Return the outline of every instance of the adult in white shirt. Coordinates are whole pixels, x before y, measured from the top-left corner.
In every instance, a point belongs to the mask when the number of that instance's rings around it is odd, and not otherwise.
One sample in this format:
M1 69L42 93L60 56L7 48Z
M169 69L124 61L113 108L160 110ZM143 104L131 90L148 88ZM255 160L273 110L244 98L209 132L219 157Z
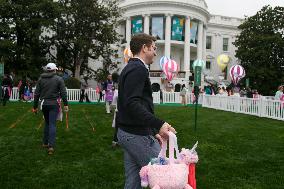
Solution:
M279 86L278 89L278 90L275 94L275 100L280 100L281 96L282 98L283 92L283 86Z

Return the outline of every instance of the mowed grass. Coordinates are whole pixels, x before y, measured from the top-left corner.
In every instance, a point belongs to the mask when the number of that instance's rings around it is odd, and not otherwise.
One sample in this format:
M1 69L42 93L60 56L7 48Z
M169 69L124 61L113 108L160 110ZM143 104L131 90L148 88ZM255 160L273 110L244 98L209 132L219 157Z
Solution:
M42 130L44 125L41 113L35 115L31 113L32 103L10 103L5 107L0 106L0 189L13 188L41 189L50 188L77 189L81 188L114 189L122 189L124 184L123 154L121 148L113 149L111 143L113 134L112 121L112 115L106 114L103 104L94 104L70 105L69 118L69 129L65 129L65 121L57 123L57 141L55 155L48 156L46 150L41 148ZM197 185L199 189L277 189L284 188L284 122L251 116L203 108L198 108L198 123L196 133L194 129L194 107L185 107L156 106L156 115L176 127L179 147L191 148L195 142L200 141L197 150L200 160L196 167Z

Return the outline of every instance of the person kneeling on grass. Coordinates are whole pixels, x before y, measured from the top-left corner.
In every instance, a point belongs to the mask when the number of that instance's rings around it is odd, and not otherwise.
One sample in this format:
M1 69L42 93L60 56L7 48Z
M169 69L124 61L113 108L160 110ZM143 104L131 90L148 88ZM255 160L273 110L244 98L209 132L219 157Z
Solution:
M34 97L34 101L33 112L37 112L38 103L40 97L41 101L41 106L45 121L45 124L43 138L43 147L48 149L48 154L50 155L54 153L55 140L56 136L56 121L59 111L59 105L57 99L61 97L64 104L64 109L66 113L68 111L68 107L67 94L63 79L56 74L57 66L53 63L48 63L46 66L46 73L42 73L37 83L35 92Z

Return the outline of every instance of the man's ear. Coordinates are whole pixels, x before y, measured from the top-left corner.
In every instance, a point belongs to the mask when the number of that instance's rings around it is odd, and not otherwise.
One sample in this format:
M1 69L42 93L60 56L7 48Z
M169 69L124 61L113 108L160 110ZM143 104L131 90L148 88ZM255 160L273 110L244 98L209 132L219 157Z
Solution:
M142 46L142 50L144 54L147 50L147 46L145 44Z

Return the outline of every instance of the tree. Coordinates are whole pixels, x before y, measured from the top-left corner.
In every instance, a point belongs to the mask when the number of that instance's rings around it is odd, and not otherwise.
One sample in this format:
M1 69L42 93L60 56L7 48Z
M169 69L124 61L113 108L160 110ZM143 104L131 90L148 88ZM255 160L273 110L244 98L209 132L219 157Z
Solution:
M103 69L106 71L111 68L115 67L116 63L114 62L112 57L116 54L116 48L112 45L117 43L119 39L118 33L115 31L120 15L120 9L118 8L118 4L116 0L105 0L101 1L95 0L87 0L83 1L79 0L58 0L63 9L63 12L57 23L55 30L56 34L54 37L56 53L54 57L61 66L73 71L74 76L79 79L80 75L83 73L88 74L97 73L89 67L90 60L97 61L104 61Z
M42 35L45 29L49 28L54 23L54 19L58 16L58 9L57 4L51 0L24 0L20 1L8 0L0 0L0 60L5 63L5 69L16 72L16 74L22 75L37 76L42 67L46 62L46 55L49 50L48 36Z
M241 64L246 70L246 78L249 78L253 88L258 89L263 95L272 95L277 90L277 86L284 82L284 15L284 7L277 7L273 8L269 6L265 6L254 16L246 18L243 24L238 27L241 31L241 32L234 44L238 49L236 52L236 57L240 60Z

